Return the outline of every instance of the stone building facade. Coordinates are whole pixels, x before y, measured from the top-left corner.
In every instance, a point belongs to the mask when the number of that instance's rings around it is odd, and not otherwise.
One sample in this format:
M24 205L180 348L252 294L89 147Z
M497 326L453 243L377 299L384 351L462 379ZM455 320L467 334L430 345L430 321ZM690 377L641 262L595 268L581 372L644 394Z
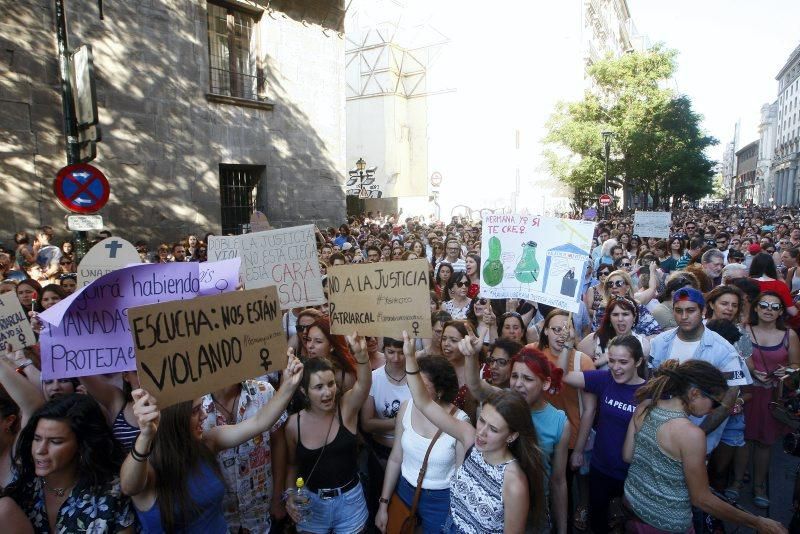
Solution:
M771 168L774 179L774 197L776 205L797 205L800 201L800 180L798 180L798 163L800 159L800 109L797 104L800 93L800 45L791 54L784 66L779 72L776 78L779 84L778 93L778 117L777 136Z
M735 203L744 205L753 203L756 195L756 172L759 155L759 141L755 141L743 147L736 154L736 163L737 175L734 183L735 199Z
M259 209L278 227L307 222L339 223L344 215L345 150L343 0L248 1L224 0L163 0L120 2L66 1L70 48L89 43L93 48L101 138L93 164L105 173L111 185L110 203L100 212L108 229L128 239L171 240L190 232L239 233L253 209ZM63 211L52 193L53 178L66 161L52 0L0 1L0 144L0 193L5 201L0 224L0 242L14 232L47 223L64 231Z

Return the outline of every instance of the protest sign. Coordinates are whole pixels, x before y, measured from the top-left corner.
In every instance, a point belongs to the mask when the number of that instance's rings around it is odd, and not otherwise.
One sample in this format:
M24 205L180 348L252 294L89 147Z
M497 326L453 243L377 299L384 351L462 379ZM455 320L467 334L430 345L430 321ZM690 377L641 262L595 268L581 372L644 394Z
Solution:
M424 258L402 262L374 263L359 265L343 265L328 269L329 309L332 333L345 335L357 330L359 334L369 336L386 336L401 340L403 329L412 337L432 338L430 319L429 263Z
M16 294L14 291L0 295L0 354L5 354L8 346L15 350L22 349L36 344L36 339L31 327L25 311L20 303Z
M242 259L241 272L246 290L276 285L282 309L305 306L321 305L325 302L313 225L300 226L252 233L238 236L208 236L208 256L212 261L238 257Z
M276 287L267 287L251 290L197 298L187 302L169 302L132 308L128 309L128 318L133 338L140 386L157 398L160 410L181 401L193 399L214 390L285 367L287 344L281 322L282 315Z
M193 262L181 262L162 264L143 264L123 268L103 276L76 292L39 315L45 326L40 336L43 379L64 378L134 370L136 366L133 347L127 319L128 308L160 302L191 299L199 296L217 294L234 290L238 280L239 258L229 261L200 264Z
M650 237L669 238L672 221L670 212L658 212L636 211L634 218L634 228L633 233L642 237Z
M594 222L515 214L494 215L488 214L483 217L482 250L483 251L480 296L484 298L519 298L533 301L575 312L579 310L584 275L589 257L594 228Z
M141 259L136 249L129 241L116 237L109 237L94 245L83 258L77 270L77 287L81 288L104 275L129 265L141 263Z

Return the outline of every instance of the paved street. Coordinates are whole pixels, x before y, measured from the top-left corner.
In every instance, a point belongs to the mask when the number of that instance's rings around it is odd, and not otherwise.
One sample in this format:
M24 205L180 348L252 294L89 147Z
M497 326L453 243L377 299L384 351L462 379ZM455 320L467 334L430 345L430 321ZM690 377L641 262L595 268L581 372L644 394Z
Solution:
M747 510L760 515L768 515L772 518L780 521L787 526L792 516L792 499L795 474L800 464L800 458L788 455L783 452L781 442L774 446L770 472L770 485L769 492L771 505L768 511L758 508L752 504L752 483L748 484L742 494L740 501L740 505ZM728 525L727 533L745 533L756 532L751 529Z

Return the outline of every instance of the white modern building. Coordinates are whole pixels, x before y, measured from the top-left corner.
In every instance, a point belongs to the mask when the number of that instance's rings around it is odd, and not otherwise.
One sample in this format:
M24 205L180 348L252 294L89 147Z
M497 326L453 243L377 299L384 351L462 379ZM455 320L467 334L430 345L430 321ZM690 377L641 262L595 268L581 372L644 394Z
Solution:
M452 213L477 215L481 210L525 210L538 213L567 210L570 193L550 176L542 153L546 125L558 102L579 100L588 87L586 67L609 53L616 56L646 47L645 39L637 34L626 0L562 0L558 2L518 2L499 0L488 9L464 9L464 4L451 0L353 0L348 9L346 23L346 79L347 163L352 166L361 157L369 167L376 167L375 180L384 197L397 198L405 213L429 215L438 211L446 221ZM366 209L388 209L394 202L367 200ZM441 176L441 186L431 186L431 175ZM437 199L440 211L430 199Z
M791 54L788 60L775 78L778 82L778 120L775 145L771 167L771 171L774 177L774 197L776 205L797 205L800 201L800 182L797 178L800 155L800 112L798 108L798 98L800 91L798 80L800 73L800 45Z

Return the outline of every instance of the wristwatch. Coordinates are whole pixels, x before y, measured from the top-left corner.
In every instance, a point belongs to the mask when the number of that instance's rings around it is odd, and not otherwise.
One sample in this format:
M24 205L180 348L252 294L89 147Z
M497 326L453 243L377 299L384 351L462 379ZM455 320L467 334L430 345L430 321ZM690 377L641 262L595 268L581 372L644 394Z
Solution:
M379 498L379 503L384 504L389 504L389 500L382 497L382 496L380 497Z

